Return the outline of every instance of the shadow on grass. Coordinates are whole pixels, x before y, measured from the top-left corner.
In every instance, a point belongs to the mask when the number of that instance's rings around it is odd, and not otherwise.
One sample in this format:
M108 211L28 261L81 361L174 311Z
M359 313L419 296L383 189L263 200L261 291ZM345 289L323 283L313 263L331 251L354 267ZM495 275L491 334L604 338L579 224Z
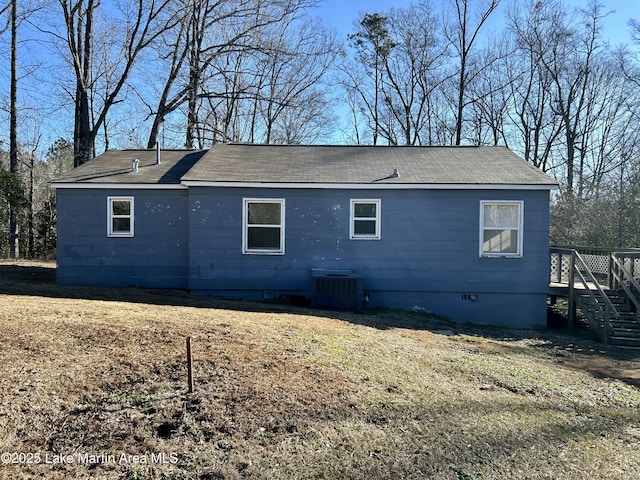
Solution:
M36 296L85 300L118 301L158 305L182 306L208 308L220 308L242 311L279 312L283 311L340 320L381 330L400 328L415 330L424 330L447 335L460 334L478 336L503 341L516 341L528 338L548 337L559 337L571 342L589 342L592 338L591 333L583 329L568 334L566 330L537 328L519 328L455 322L447 318L426 312L382 309L365 309L361 314L324 310L314 310L289 299L280 299L269 301L248 301L193 295L186 290L130 287L120 288L76 286L61 286L56 284L55 262L31 262L22 261L10 263L0 263L0 294Z
M425 312L382 309L366 309L361 313L311 309L297 298L289 298L258 301L252 301L195 295L186 290L130 287L113 288L109 287L63 286L56 284L55 263L32 263L23 261L14 263L0 263L0 294L35 296L84 300L117 301L146 304L208 308L218 308L241 311L262 312L288 312L334 319L382 330L399 328L430 331L446 335L461 334L476 334L504 340L526 338L534 331L495 327L491 326L458 323L444 317Z
M570 331L564 329L518 328L454 322L444 317L422 312L378 309L368 309L360 314L322 310L316 310L279 301L266 302L231 300L192 295L187 290L134 288L74 287L56 285L54 262L0 262L0 294L35 296L84 300L114 301L158 305L221 309L247 312L290 313L333 319L381 330L402 329L425 331L447 336L462 335L499 341L505 344L530 339L540 340L538 348L580 355L581 361L575 362L574 367L588 371L596 377L616 378L627 383L640 387L640 374L628 375L630 368L625 367L625 361L640 368L640 351L623 349L604 345L596 341L592 333L583 327ZM562 324L557 311L549 309L550 325ZM514 354L526 350L525 347L513 345ZM589 357L597 361L588 361Z

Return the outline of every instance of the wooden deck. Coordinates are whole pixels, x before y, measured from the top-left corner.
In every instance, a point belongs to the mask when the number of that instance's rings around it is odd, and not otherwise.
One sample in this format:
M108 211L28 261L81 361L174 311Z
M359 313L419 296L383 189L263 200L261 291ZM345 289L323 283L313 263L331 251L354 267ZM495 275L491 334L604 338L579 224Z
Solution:
M558 297L568 298L568 328L574 327L578 308L588 321L591 328L603 343L610 343L625 347L640 348L640 319L637 314L640 310L640 249L620 251L601 249L552 248L550 250L550 271L549 294L553 304Z
M568 283L550 282L549 287L549 295L552 296L564 297L568 297L571 289ZM584 290L585 288L582 282L574 281L574 289L579 290ZM587 282L588 287L590 290L594 290L597 288L595 283L591 282ZM610 287L601 285L602 290L609 290Z

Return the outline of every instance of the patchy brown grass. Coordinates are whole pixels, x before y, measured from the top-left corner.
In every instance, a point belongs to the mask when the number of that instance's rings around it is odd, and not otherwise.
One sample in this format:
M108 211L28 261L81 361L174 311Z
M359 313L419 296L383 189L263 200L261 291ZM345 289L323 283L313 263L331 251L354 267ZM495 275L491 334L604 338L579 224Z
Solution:
M640 393L637 380L638 357L628 353L604 348L586 338L543 331L509 330L457 324L412 312L373 311L358 315L321 312L281 305L215 301L176 291L62 288L54 285L54 264L0 262L0 453L9 453L0 464L0 478L193 479L427 478L444 479L592 479L633 478L640 470ZM187 394L185 337L193 337L195 393Z

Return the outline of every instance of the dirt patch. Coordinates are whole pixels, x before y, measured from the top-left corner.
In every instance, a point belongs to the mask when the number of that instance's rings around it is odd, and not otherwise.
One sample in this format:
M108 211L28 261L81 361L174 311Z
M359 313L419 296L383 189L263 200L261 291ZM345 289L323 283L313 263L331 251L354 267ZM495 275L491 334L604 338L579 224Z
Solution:
M573 353L571 361L563 362L568 367L588 372L598 378L607 378L620 380L640 388L640 350L631 348L613 347L604 345L596 341L594 335L589 329L588 323L583 317L579 316L574 329L571 333L577 336L577 342L568 342L561 347L565 351ZM566 332L567 321L566 310L553 306L548 309L549 328L554 328L556 332Z
M640 388L640 360L637 354L633 353L610 350L602 354L577 354L573 360L563 363L568 367L588 372L598 378L604 378L615 379Z

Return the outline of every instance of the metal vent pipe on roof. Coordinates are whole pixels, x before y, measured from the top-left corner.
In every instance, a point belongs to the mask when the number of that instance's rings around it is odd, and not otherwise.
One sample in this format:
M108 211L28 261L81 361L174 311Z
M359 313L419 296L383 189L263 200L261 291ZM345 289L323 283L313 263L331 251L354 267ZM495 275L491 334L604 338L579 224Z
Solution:
M137 158L133 158L132 161L132 172L137 173L139 170L139 161Z
M160 143L158 142L156 142L156 165L161 165L160 150Z

